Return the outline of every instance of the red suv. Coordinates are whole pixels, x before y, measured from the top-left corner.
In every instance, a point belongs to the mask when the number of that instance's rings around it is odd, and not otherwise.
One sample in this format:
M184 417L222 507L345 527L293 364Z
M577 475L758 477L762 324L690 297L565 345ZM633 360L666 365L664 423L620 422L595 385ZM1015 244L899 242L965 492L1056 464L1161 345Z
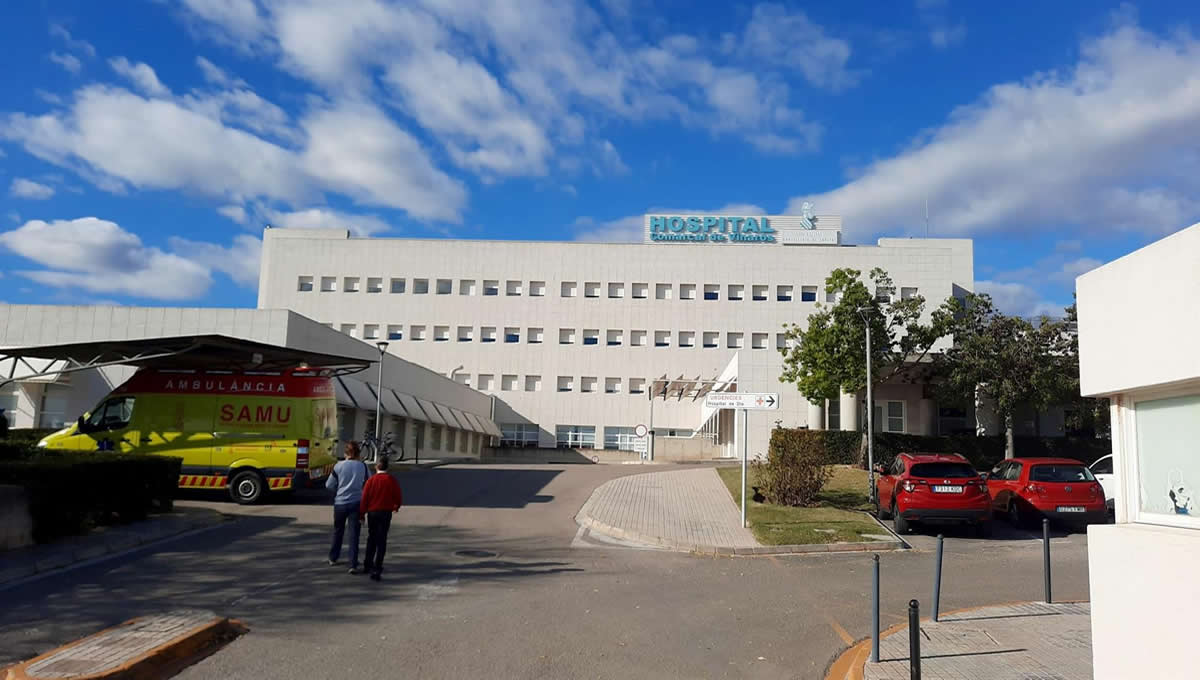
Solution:
M972 525L979 536L989 536L991 531L991 506L987 484L964 457L958 454L938 454L900 453L886 471L880 466L876 484L876 512L880 519L893 518L895 533L905 534L913 523L960 523Z
M1005 513L1014 526L1027 525L1042 517L1074 524L1102 522L1107 521L1107 508L1103 489L1090 470L1080 461L1064 458L1015 458L1000 462L988 475L988 486L996 513Z

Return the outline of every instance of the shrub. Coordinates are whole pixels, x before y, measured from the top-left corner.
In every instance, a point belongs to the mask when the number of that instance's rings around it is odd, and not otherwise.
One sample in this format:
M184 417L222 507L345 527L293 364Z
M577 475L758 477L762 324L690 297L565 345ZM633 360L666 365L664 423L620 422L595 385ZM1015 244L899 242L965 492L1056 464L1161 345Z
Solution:
M760 490L768 502L779 505L798 506L810 506L815 504L817 495L831 476L833 470L827 469L826 440L824 432L777 428L773 430L766 463L755 461L757 477L761 486Z

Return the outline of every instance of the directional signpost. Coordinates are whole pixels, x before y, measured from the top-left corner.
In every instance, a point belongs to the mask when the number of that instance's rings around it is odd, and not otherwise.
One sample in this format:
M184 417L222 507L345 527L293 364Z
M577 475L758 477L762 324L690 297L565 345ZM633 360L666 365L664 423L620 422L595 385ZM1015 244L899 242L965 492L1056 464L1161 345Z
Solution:
M779 393L747 393L725 392L709 392L705 397L705 407L719 409L735 409L741 411L743 424L742 441L741 518L742 526L746 528L746 499L748 448L748 410L779 410Z

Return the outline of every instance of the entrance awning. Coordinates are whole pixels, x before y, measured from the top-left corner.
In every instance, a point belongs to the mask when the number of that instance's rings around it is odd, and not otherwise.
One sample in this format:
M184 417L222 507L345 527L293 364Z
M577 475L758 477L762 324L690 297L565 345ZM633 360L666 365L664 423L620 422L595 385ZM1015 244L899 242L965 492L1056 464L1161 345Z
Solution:
M702 379L701 375L694 378L686 378L682 375L671 380L665 375L652 381L648 399L652 400L656 398L682 400L686 398L692 401L702 400L709 392L724 392L737 390L737 380L736 375L730 379L722 380L718 375L708 379Z
M433 425L447 426L448 424L432 403L421 399L417 397L417 402L426 416L425 420Z

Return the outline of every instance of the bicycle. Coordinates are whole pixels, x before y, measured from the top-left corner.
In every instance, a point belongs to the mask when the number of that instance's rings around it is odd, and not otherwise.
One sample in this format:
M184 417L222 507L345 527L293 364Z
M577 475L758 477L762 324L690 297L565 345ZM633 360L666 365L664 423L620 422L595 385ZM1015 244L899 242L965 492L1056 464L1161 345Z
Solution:
M384 434L382 443L377 442L373 433L368 433L360 443L360 456L363 461L370 463L376 463L381 452L389 461L401 461L406 459L402 448L398 455L393 445L394 437L393 433L389 432Z

